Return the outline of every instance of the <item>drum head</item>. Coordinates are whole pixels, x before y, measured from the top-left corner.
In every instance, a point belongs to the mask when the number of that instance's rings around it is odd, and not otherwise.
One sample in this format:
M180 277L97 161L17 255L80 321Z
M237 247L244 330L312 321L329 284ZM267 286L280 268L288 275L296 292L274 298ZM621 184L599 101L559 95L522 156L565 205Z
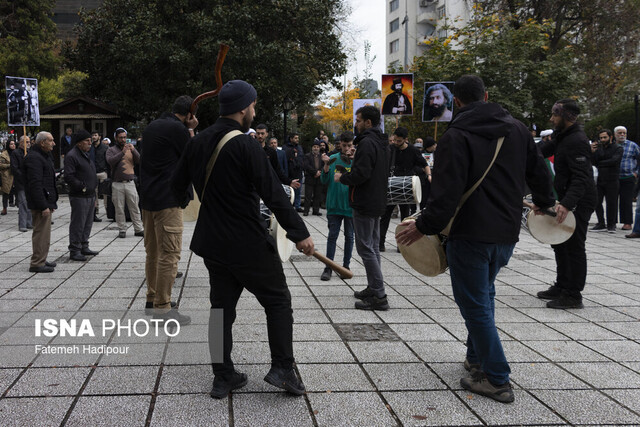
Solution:
M292 204L294 204L295 196L295 190L291 187L288 185L282 184L284 190L288 197L289 197L291 205Z
M276 242L277 249L278 253L280 259L283 263L288 261L290 257L294 247L293 242L286 238L286 231L277 221L274 215L272 215L271 220L271 224L269 232Z
M415 203L415 204L419 204L421 203L422 195L422 191L420 179L419 177L414 175L412 178L413 191L413 195Z
M541 243L555 245L563 243L569 239L575 230L576 223L573 212L569 212L565 220L562 224L558 224L555 217L547 215L535 215L532 210L527 216L527 223L530 234Z
M446 256L438 236L428 235L421 238L410 246L398 245L401 253L408 264L416 271L427 276L434 277L446 271L447 267ZM396 236L407 227L398 225L395 231Z

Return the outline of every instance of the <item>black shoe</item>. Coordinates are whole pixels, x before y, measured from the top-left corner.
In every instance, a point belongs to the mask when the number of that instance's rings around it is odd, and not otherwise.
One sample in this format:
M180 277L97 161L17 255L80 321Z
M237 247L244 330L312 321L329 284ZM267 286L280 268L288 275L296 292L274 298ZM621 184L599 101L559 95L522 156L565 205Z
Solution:
M153 310L153 303L152 301L150 302L146 302L145 307L145 314L150 315L154 313ZM177 303L172 301L171 302L171 308L173 309L177 307Z
M26 232L29 230L26 228L19 228L19 231L22 232Z
M354 291L354 296L355 298L363 300L364 299L370 297L374 295L374 292L368 287L361 291Z
M322 213L320 212L314 212L313 215L318 216L322 216Z
M118 237L121 238L126 238L126 231L119 231Z
M137 232L134 233L134 236L140 237L144 237L144 230Z
M379 248L379 252L385 252L386 250L384 243L383 245L380 245Z
M484 373L480 371L475 371L470 378L462 378L460 381L461 386L466 390L482 395L503 403L512 403L515 399L513 391L510 383L508 382L502 385L497 386L492 384L488 379Z
M305 212L304 211L303 216L307 217L305 216L308 216L308 214L309 213Z
M608 227L607 230L608 233L615 234L616 232L616 227L614 226L612 227Z
M56 264L58 263L54 262L45 261L45 266L54 268L58 265Z
M594 227L590 229L590 231L597 232L602 232L607 231L607 229L604 224L600 223L597 223Z
M389 306L386 295L380 299L374 295L366 298L361 301L356 301L355 306L356 309L365 310L378 310L385 311L389 309Z
M29 272L36 273L49 273L54 271L54 268L46 265L42 265L44 266L36 267L31 267L29 268Z
M332 273L332 271L330 268L326 267L323 272L321 276L321 280L324 281L329 281L331 277Z
M265 381L274 386L285 390L290 393L296 395L300 395L304 394L306 390L304 384L297 377L293 368L288 369L272 367L264 379Z
M93 221L94 222L102 222L102 219L101 219L96 216L94 216Z
M178 322L182 326L188 325L192 322L190 316L180 314L177 309L172 309L164 313L154 314L153 319L157 319L165 321L174 320Z
M213 398L221 399L227 397L230 391L238 389L245 386L248 382L248 378L246 374L238 372L234 372L229 378L224 378L219 375L215 376L213 383L213 386L209 395Z
M70 256L70 260L79 261L87 261L87 260L86 256L85 256L80 253L72 253Z
M89 249L90 248L85 248L87 249L83 249L81 252L82 255L93 256L98 255L99 253L98 251L94 251Z
M564 295L563 295L558 298L547 302L547 308L562 309L566 309L575 308L580 309L584 307L581 299L574 298Z
M305 210L302 208L296 208L296 211L298 212L302 212Z
M176 278L180 278L183 277L183 272L179 271L178 271L176 275Z
M470 363L468 359L466 357L463 364L465 370L469 372L480 371L481 371L481 365L478 363Z
M561 289L559 287L555 286L551 286L545 291L541 291L537 293L537 297L541 299L543 299L552 300L560 297L562 293Z

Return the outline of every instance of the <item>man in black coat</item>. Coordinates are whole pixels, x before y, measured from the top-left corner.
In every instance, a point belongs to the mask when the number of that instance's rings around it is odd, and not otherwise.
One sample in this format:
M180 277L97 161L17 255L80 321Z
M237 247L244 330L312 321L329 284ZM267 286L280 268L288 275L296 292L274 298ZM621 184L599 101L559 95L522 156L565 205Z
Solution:
M64 178L69 187L69 199L71 207L71 217L69 225L69 243L70 259L77 261L87 261L86 255L94 256L99 253L89 249L89 241L94 217L95 201L95 193L97 186L96 168L89 158L89 152L91 148L91 135L85 129L80 129L72 135L72 142L73 148L67 152L64 161Z
M283 148L287 156L288 168L288 175L290 179L295 180L302 181L304 166L304 152L299 143L299 135L294 133L289 135L289 141ZM302 212L303 210L301 206L301 189L296 187L295 192L294 207L298 212Z
M99 193L98 188L102 182L108 178L108 165L106 161L106 153L108 149L108 145L102 144L102 139L99 134L100 133L94 131L92 134L91 147L89 154L96 170L96 176L98 181L98 185L96 188L96 197L94 217L93 222L102 222L102 220L97 216L99 212ZM105 197L104 206L106 211L107 202Z
M597 186L597 204L595 209L598 222L591 230L595 232L607 230L610 233L615 233L617 220L618 208L619 174L623 151L623 147L615 142L613 138L613 132L608 129L602 129L598 135L599 141L591 145L592 155L592 163L598 169ZM602 205L603 199L606 199L607 211L605 224L604 211Z
M260 144L264 151L270 163L277 175L280 181L284 185L288 185L297 190L301 185L298 179L291 179L288 175L288 168L286 171L281 167L279 159L279 154L276 148L267 143L268 133L268 127L264 124L259 124L256 128L256 139ZM284 151L282 154L286 157Z
M19 229L21 232L25 232L33 228L31 212L28 208L26 199L23 169L25 155L25 151L28 151L30 147L30 139L27 135L20 136L18 148L11 153L10 161L11 169L14 179L14 184L16 192L16 204L19 210L18 214L19 224Z
M388 143L379 129L380 119L380 112L375 106L366 106L356 110L356 127L358 135L354 142L357 148L350 172L344 173L334 172L334 180L349 186L349 199L353 212L356 249L362 259L366 272L368 285L364 290L354 292L354 296L360 300L355 303L355 308L365 310L387 310L389 306L384 286L379 248L380 236L380 218L386 210L389 164L389 150Z
M291 297L273 239L267 232L260 211L260 198L275 215L278 222L287 232L287 238L296 243L296 248L309 256L314 253L314 244L304 223L292 206L280 182L263 151L253 138L245 134L254 118L257 93L253 86L241 80L232 80L225 84L218 95L220 118L211 126L189 141L176 169L173 186L177 196L183 194L191 182L202 202L190 247L193 252L202 257L210 275L210 299L212 310L210 328L218 328L220 323L215 323L215 312L222 310L223 340L222 351L211 341L212 366L215 377L210 395L215 398L225 398L230 391L247 385L247 375L235 370L231 356L232 342L232 328L236 315L236 305L244 288L254 294L266 311L268 336L271 353L271 368L264 381L298 396L305 392L304 384L295 375L292 339L293 327ZM208 166L216 148L220 152L214 164ZM224 138L228 143L218 146Z
M55 171L51 155L55 143L52 134L43 131L37 134L35 143L24 160L24 178L27 204L31 212L33 220L32 249L33 253L31 259L29 271L39 273L53 272L56 263L46 261L49 249L51 232L51 215L57 208L58 195L55 183Z
M303 216L308 216L312 203L313 205L313 215L321 216L320 209L320 205L322 197L322 188L321 177L323 165L320 152L320 143L317 141L312 144L312 151L304 156L305 191L305 200L303 212Z

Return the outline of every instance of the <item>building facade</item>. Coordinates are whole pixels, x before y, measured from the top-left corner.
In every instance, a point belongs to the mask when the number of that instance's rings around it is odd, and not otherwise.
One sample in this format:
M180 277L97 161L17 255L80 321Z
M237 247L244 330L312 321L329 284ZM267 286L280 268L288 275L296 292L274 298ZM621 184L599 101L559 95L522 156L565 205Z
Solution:
M73 31L74 26L80 22L79 15L80 8L90 10L95 9L102 5L103 0L57 0L54 7L52 20L56 25L58 29L58 38L65 40L71 40L75 39L75 35Z

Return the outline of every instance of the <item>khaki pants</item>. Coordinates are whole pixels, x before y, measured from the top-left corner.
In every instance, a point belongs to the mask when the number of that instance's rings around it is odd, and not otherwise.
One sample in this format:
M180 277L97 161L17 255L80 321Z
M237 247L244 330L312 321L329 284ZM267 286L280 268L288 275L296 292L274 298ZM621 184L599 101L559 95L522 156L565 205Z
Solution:
M181 251L183 226L182 215L182 209L177 207L156 211L143 210L143 215L145 232L144 241L146 253L146 262L145 269L147 288L147 302L153 302L154 308L170 308L172 286L175 280Z
M143 226L139 206L138 207L139 199L134 181L128 182L112 182L112 195L115 211L116 222L119 230L122 231L126 231L127 227L124 209L126 201L135 232L139 232L143 231Z
M99 210L99 184L101 183L108 178L107 172L101 172L96 174L96 176L98 180L98 184L96 187L95 211L96 215L98 214ZM107 211L107 197L108 196L104 195L103 200L105 212Z
M49 250L51 233L51 215L43 216L42 212L38 210L31 210L33 227L32 240L32 249L33 253L31 258L30 267L41 267L45 264Z

